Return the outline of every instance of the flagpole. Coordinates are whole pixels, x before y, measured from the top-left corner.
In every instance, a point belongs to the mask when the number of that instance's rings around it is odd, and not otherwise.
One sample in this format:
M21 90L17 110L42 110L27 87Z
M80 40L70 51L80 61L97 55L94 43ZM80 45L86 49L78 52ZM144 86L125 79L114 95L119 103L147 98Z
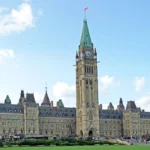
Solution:
M86 21L86 10L89 8L87 7L85 8L84 9L84 17Z

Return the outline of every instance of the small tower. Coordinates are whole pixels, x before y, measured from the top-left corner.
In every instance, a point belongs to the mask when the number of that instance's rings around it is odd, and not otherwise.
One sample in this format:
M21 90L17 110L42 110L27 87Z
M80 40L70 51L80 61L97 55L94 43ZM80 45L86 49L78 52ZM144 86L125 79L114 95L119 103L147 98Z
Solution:
M8 95L7 95L5 100L5 104L11 104L11 101Z
M47 106L50 107L51 105L47 92L47 86L46 89L45 95L43 101L41 105L43 106Z
M24 101L25 102L24 92L25 91L21 90L19 101L18 105L19 103L19 105L23 105Z
M108 108L108 110L114 110L114 107L110 101Z
M64 106L63 102L60 98L57 102L57 107L59 108L63 108Z
M123 101L121 97L120 99L119 102L119 106L118 104L117 108L119 111L123 111L124 109Z

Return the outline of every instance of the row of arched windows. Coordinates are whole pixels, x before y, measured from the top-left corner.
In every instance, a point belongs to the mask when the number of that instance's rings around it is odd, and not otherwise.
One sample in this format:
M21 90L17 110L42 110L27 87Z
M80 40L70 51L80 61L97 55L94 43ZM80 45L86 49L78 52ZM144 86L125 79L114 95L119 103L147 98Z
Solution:
M93 66L89 66L85 65L85 73L92 74L94 73L94 67Z

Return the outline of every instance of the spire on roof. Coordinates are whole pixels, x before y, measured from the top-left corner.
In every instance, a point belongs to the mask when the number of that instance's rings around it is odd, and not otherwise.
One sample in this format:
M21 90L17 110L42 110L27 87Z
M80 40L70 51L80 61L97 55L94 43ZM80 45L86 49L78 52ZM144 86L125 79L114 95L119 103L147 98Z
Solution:
M80 43L80 48L84 47L87 48L93 48L93 43L92 43L89 31L87 21L88 20L84 19L83 24L82 33Z
M46 89L45 95L43 101L41 105L44 106L50 106L51 105L47 92L47 85L45 89Z
M110 101L108 108L108 110L114 110L114 107Z
M5 100L5 104L11 104L11 101L8 95L7 95Z

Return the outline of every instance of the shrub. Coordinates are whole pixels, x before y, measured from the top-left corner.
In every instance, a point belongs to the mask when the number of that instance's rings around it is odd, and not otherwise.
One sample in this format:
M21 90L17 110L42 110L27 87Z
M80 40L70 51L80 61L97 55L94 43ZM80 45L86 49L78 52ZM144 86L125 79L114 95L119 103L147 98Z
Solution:
M2 142L0 142L0 147L3 147L4 146Z

